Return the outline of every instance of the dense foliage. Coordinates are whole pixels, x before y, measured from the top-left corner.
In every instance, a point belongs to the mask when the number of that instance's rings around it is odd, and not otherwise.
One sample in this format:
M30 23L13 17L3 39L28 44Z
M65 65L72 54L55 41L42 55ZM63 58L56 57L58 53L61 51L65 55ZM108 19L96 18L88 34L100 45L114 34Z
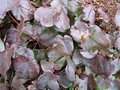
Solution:
M120 3L115 0L0 0L0 90L120 90L120 33L119 29L120 25Z

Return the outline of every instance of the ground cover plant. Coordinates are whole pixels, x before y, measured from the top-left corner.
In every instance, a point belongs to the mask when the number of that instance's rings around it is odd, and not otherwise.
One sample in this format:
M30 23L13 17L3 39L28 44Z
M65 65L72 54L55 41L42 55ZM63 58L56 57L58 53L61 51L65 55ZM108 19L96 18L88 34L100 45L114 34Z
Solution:
M0 90L120 90L120 0L0 0Z

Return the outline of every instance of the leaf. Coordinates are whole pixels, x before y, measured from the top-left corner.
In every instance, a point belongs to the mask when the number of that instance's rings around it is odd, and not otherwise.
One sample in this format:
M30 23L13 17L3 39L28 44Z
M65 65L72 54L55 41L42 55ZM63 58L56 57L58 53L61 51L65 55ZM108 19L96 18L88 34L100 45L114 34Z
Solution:
M89 24L94 24L95 18L95 14L94 7L90 4L89 4L85 6L83 10L84 14L85 12L85 18L84 16L83 20L88 21L91 23Z
M1 0L0 2L2 2L2 4L0 6L0 19L3 19L5 17L6 13L7 12L11 10L17 6L15 5L18 5L20 0Z
M82 41L81 47L85 50L89 50L94 49L95 50L100 48L101 49L109 48L111 45L111 40L109 35L104 32L100 31L102 32L99 32L93 31L90 37L88 38L83 42Z
M58 90L59 89L57 81L58 80L58 76L55 75L51 72L45 72L41 75L40 75L37 81L37 88L41 90L42 89L43 90L48 84L48 87L53 89L54 90L56 87L56 90ZM51 85L52 85L52 86L51 87Z
M17 34L18 36L17 29L15 28L11 28L8 30L7 37L7 41L10 45L14 44L17 40Z
M10 90L8 89L6 84L0 83L0 89L3 90Z
M54 63L49 61L42 60L41 63L41 67L44 72L49 72L49 71L53 72L54 70Z
M120 26L120 3L117 3L117 9L114 20L116 25L119 26Z
M63 37L59 35L57 35L55 39L55 42L64 46L64 51L61 51L68 55L71 55L73 51L74 47L73 45L73 41L71 37L67 35L66 35Z
M21 20L21 15L24 19L25 20L29 20L30 18L31 13L35 10L34 9L30 3L30 1L28 0L20 0L19 5L18 5L13 9L12 10L13 15L17 18L15 19Z
M29 90L37 90L36 83L36 81L33 81L32 84L27 87L28 89Z
M80 42L81 42L83 38L84 38L84 39L88 37L89 34L88 25L83 22L80 22L76 21L74 25L71 27L70 32L70 33L75 41Z
M52 0L51 4L50 2L51 7L55 8L59 10L60 10L62 7L67 15L67 11L66 7L68 7L68 2L70 1L66 0Z
M39 67L35 60L32 58L28 58L24 56L21 55L17 57L14 59L14 68L16 72L19 77L27 79L31 79L37 77L37 76L39 72Z
M79 7L79 5L76 0L72 0L68 2L68 7L67 7L71 12L75 12Z
M60 29L65 30L70 28L70 23L69 25L70 22L68 21L70 21L68 17L63 8L62 7L58 15L56 16L55 17L55 22L54 22L56 27L58 27Z
M47 7L39 7L35 12L34 14L35 20L40 22L41 25L46 27L50 27L54 25L60 29L65 30L69 28L70 28L69 21L69 19L67 15L64 11L62 7L60 10L55 9L57 8Z
M79 52L83 55L82 56L89 59L95 57L97 53L97 51L93 53L85 51L84 51Z
M14 58L18 57L19 55L24 56L30 59L34 59L34 54L32 50L28 48L21 46L17 47L15 47L13 57Z
M0 52L0 73L5 79L6 77L6 73L9 69L11 65L11 60L12 52L13 52L11 48L8 48L8 45L6 45L6 50L4 52Z
M67 61L67 65L65 69L66 73L66 78L67 76L68 80L73 81L75 81L75 66L72 60L68 59Z
M26 90L22 82L18 76L15 76L12 81L12 85L10 86L12 86L12 90Z
M41 40L46 44L51 46L52 44L53 46L54 40L55 36L56 38L57 32L52 28L47 28L39 35Z
M118 37L115 41L114 45L116 49L120 50L120 37Z
M78 49L77 50L75 49L72 56L72 59L75 65L77 65L82 62L79 61L81 60L81 56Z
M114 90L112 89L116 90L119 90L120 88L120 82L118 81L114 81L110 82L110 84L108 90Z
M98 75L110 75L112 73L113 69L113 65L108 61L107 60L105 56L101 55L96 55L91 61L91 68L94 73Z
M68 89L71 84L72 84L71 81L68 80L66 76L65 70L63 71L61 71L59 75L60 80L59 78L59 84L63 87L67 89L67 87Z
M0 52L3 52L5 50L5 46L2 40L0 38Z
M116 74L120 69L120 60L118 59L116 59L111 62L111 63L113 66L114 67L112 71L112 74Z
M76 78L76 84L78 84L79 88L78 90L87 90L88 78L87 77L83 79L80 79L77 75Z
M60 58L64 56L71 55L73 51L74 47L73 46L73 42L71 37L67 35L66 35L63 37L59 35L57 35L54 40L55 42L53 45L53 47L48 49L48 54L49 60L55 61Z
M43 0L31 0L31 4L32 4L37 7L39 7L41 5L42 1Z
M95 33L91 35L91 38L100 45L102 45L104 47L110 47L111 43L111 40L109 35L104 32L100 31L102 32L95 32Z
M102 17L105 22L109 22L110 20L110 19L107 14L103 9L101 6L99 9L98 7L98 12L99 12L101 17Z
M46 27L50 27L54 25L54 16L56 13L55 9L54 9L50 7L40 7L35 11L34 16L34 17L36 21L40 21L40 23L41 25Z
M64 50L64 46L62 45L57 44L57 46L55 43L53 47L48 49L47 53L49 60L54 62L58 59L64 56L66 54L62 51Z
M48 84L48 87L52 90L59 90L59 83L55 80L50 80Z

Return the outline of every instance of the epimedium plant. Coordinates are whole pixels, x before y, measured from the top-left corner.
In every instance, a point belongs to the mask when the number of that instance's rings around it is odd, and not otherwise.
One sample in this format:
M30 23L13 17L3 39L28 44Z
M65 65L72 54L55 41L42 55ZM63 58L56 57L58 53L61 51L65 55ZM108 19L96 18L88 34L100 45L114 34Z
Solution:
M120 39L119 37L120 35L119 29L120 25L120 3L116 2L114 3L116 6L116 10L113 17L109 16L109 14L102 5L95 5L99 3L99 0L94 1L88 0L1 0L0 11L0 86L1 90L120 90L120 61L119 57L120 43L119 45ZM108 26L111 28L107 31ZM103 6L105 4L102 2ZM112 3L113 2L107 2Z

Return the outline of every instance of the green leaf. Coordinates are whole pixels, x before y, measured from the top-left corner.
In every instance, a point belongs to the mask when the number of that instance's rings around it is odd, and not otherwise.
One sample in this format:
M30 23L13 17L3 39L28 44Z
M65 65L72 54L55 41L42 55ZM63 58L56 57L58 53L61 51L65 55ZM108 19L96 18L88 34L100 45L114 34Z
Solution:
M35 49L33 50L34 54L34 58L37 59L38 51L38 49Z
M75 90L74 87L73 83L71 86L70 84L69 90Z
M43 0L32 0L31 3L33 5L37 7L39 7L41 5L42 1Z

